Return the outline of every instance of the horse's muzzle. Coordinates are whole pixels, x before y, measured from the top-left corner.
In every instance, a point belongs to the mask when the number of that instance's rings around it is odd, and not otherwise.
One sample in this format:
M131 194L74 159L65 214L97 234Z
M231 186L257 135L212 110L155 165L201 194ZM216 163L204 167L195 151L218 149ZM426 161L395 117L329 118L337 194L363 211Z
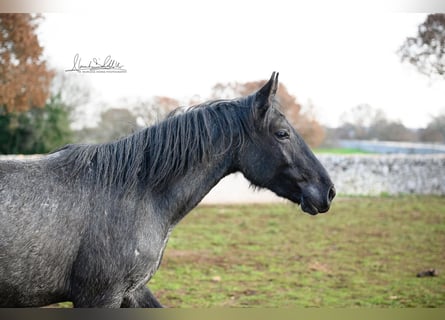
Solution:
M312 215L315 215L319 213L323 213L327 212L330 208L331 203L334 198L336 194L335 186L330 186L326 192L317 192L312 188L309 187L307 191L303 195L301 199L301 207L303 211Z

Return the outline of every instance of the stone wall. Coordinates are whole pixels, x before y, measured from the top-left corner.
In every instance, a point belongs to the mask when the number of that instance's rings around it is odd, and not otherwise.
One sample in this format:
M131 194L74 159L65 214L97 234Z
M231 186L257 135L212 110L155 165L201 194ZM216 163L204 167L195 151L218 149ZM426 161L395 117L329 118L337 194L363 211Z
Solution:
M347 195L374 195L387 194L391 195L406 194L424 194L445 195L445 154L431 155L337 155L323 155L317 156L329 173L337 189L337 193Z
M317 158L322 162L330 175L339 195L375 195L422 194L445 195L445 154L427 155L338 155L318 154ZM249 184L239 172L225 178L204 198L203 203L251 203L280 202L285 201L268 190L255 190L249 187ZM13 159L25 159L39 156L0 156L0 160Z

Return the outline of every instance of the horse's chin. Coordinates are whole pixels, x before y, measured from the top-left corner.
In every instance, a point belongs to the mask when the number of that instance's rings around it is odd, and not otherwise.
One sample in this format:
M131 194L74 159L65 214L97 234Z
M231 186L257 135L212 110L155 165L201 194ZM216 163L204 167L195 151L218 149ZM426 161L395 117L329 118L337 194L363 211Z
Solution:
M309 198L300 195L296 195L292 197L291 196L290 200L295 203L301 206L302 211L311 215L316 215L320 213L324 213L328 211L328 207L327 209L321 209L311 202Z
M302 210L302 211L311 215L317 215L317 214L326 212L328 209L322 210L324 209L319 209L316 205L315 206L307 196L303 196L299 189L298 192L295 192L291 194L286 194L286 195L278 193L275 193L278 195L286 198L294 203L299 204Z
M302 210L307 213L311 215L317 215L318 213L322 213L317 209L319 208L316 207L308 201L303 198L302 197L300 204Z
M311 215L315 215L321 212L312 204L300 194L295 194L287 198L301 207L302 211Z

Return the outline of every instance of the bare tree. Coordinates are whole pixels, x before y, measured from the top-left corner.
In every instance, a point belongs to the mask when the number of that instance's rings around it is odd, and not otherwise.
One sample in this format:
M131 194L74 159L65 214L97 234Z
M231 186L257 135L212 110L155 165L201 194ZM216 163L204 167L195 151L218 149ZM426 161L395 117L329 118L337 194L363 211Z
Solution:
M441 77L445 77L445 14L441 13L436 13L434 14L429 14L424 22L419 25L417 35L413 37L408 37L400 48L399 51L402 61L407 61L415 66L419 72L428 76L437 75Z
M141 99L133 100L124 98L110 105L106 104L102 104L101 109L105 110L101 113L99 121L96 127L87 127L77 131L77 140L82 142L99 143L110 141L126 136L155 123L163 118L172 110L178 106L177 100L168 97L160 96L156 96L146 100Z
M140 127L138 126L136 117L128 109L118 108L109 108L100 114L100 119L96 127L86 127L76 132L76 138L77 142L88 143L103 143L118 139L137 131Z
M135 114L141 125L146 126L153 124L159 120L165 117L169 112L173 110L179 106L179 102L175 99L169 97L161 96L156 96L149 100L138 100L130 104L129 107L133 112Z
M445 143L445 111L443 111L443 112L436 116L432 117L431 121L430 122L424 130L422 130L421 135L421 140L427 142L432 142Z
M336 135L341 139L371 139L395 141L415 141L418 139L415 132L407 128L399 121L389 120L383 110L378 108L374 108L367 104L361 104L342 114L342 126L337 129Z
M386 121L386 118L383 111L379 109L374 108L368 104L363 103L347 111L342 113L341 118L342 125L343 129L343 133L342 138L365 139L369 139L369 128L375 123Z
M50 90L52 96L58 96L63 103L69 114L71 123L75 122L84 117L85 110L82 110L80 107L85 105L90 102L93 91L91 84L83 77L72 73L68 75L62 70L57 70L52 81Z

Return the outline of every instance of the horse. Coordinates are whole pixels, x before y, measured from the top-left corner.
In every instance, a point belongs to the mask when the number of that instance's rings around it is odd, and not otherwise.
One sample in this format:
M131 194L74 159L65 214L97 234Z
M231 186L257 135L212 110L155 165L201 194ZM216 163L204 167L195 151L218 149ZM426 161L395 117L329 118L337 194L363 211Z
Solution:
M327 172L280 110L276 95L278 84L278 73L274 72L269 80L255 93L235 99L214 100L191 107L185 112L174 113L158 123L115 141L102 144L74 144L63 147L38 159L0 161L0 307L39 307L63 301L72 301L74 307L163 307L146 285L159 267L171 231L224 176L240 171L255 187L268 189L300 206L303 211L312 215L327 212L335 195L335 189Z

